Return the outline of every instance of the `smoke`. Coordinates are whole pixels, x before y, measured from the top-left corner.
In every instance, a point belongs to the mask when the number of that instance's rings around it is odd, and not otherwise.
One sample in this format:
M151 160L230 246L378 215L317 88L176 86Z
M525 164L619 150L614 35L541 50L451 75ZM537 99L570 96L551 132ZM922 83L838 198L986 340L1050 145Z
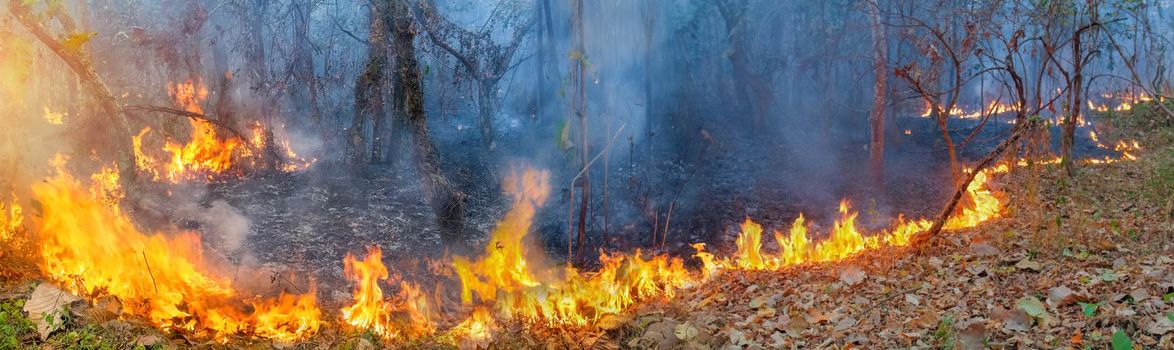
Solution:
M204 204L197 200L182 200L175 204L174 216L180 220L189 222L198 226L205 237L212 238L219 242L224 251L246 255L243 248L249 234L252 221L237 208L222 199L217 199ZM178 195L173 194L169 199L174 202L176 198L203 198L208 191L201 186L193 191L198 195L187 196L182 194Z

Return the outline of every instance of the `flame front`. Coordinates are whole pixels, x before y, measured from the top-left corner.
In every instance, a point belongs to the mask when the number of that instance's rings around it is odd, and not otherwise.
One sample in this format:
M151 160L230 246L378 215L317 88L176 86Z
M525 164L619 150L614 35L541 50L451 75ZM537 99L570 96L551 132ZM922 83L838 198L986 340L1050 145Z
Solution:
M834 223L826 239L815 241L809 237L809 227L802 213L793 223L788 232L773 231L778 250L776 256L761 251L761 226L748 218L741 225L742 230L736 241L737 249L732 258L717 259L711 254L703 251L704 245L694 245L703 264L704 275L709 275L721 269L762 270L774 270L814 262L825 262L842 260L866 250L889 246L904 246L909 244L913 236L930 228L931 222L927 220L906 221L903 215L898 217L892 229L872 234L865 234L856 225L857 214L846 199L839 204L839 217ZM986 187L991 173L1007 171L1005 166L980 171L968 187L959 209L945 223L944 228L951 230L972 227L997 217L1001 208L1001 202L995 194Z
M394 301L385 301L382 288L378 286L379 281L387 281L390 276L388 270L382 262L382 252L379 247L373 246L368 249L367 259L359 260L349 253L344 260L344 270L348 278L356 284L354 292L354 303L341 309L343 320L355 328L366 330L387 339L416 336L432 333L435 329L430 314L430 304L416 285L400 281L400 292Z
M495 229L481 259L473 261L465 257L454 257L452 265L462 285L462 303L469 304L479 302L494 306L501 317L558 325L586 325L607 314L619 313L638 301L661 296L671 297L678 289L695 282L680 259L661 255L645 260L638 249L633 255L600 253L601 269L594 273L582 273L571 267L566 267L553 276L539 275L535 266L545 265L538 253L533 253L536 264L527 258L528 252L523 240L530 230L532 217L550 194L549 172L527 168L519 174L516 170L505 181L503 187L514 199L514 205Z
M319 326L320 313L312 293L299 296L283 295L274 300L259 300L252 303L253 312L247 312L244 303L228 279L210 273L203 256L199 237L195 233L187 232L169 237L163 234L143 234L118 208L105 205L95 194L107 194L117 192L105 187L117 183L117 172L102 173L94 178L114 177L109 183L99 182L88 190L64 169L64 160L59 156L55 162L57 175L34 185L31 189L42 206L42 216L36 223L36 239L41 249L41 266L46 275L74 293L85 296L112 295L121 301L125 312L140 316L165 329L179 329L210 335L219 340L235 334L248 334L288 341L303 339L316 332Z

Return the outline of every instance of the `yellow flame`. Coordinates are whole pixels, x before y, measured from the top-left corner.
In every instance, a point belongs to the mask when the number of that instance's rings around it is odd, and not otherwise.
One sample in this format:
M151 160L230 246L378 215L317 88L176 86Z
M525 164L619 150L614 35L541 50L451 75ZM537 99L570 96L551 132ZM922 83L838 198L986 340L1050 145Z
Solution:
M553 324L585 325L597 320L603 315L621 312L637 301L660 296L671 297L678 289L695 282L695 278L686 270L681 259L661 255L646 259L638 249L633 255L601 253L600 260L602 267L596 273L583 273L568 266L557 275L539 274L534 265L543 266L539 252L528 252L523 239L528 233L536 209L544 203L550 193L549 172L528 168L520 173L515 170L505 181L503 187L514 199L514 205L495 229L482 257L477 262L465 257L454 257L452 265L462 286L462 303L469 304L478 302L494 306L501 317Z
M43 117L49 124L56 125L63 125L64 113L58 112L53 112L46 106L44 109Z
M191 231L171 236L163 234L144 234L116 207L107 206L92 194L110 194L112 189L87 189L64 169L65 158L58 156L54 162L57 172L55 176L33 185L32 191L42 207L42 217L36 221L36 241L41 249L41 268L48 277L64 285L67 290L83 296L112 295L122 301L125 312L140 316L165 329L180 329L210 335L221 341L234 334L250 334L281 340L304 339L318 330L320 313L311 294L300 296L283 296L275 300L261 300L253 303L253 312L247 312L229 280L211 273L203 257L199 236ZM99 183L94 187L101 188L110 184ZM117 184L116 176L111 184Z
M255 168L261 166L264 159L269 155L259 152L267 147L265 134L268 132L267 127L257 122L248 125L252 134L247 141L238 137L221 135L216 126L206 120L189 118L190 138L186 143L178 143L168 139L161 148L166 155L158 158L144 150L143 137L150 132L150 128L143 129L133 140L138 170L148 174L156 180L164 180L175 183L191 180L213 180L231 173L239 174L243 168ZM168 91L176 103L188 112L204 114L202 103L207 99L208 91L201 80L190 80L182 83L173 83L168 85ZM291 172L305 169L317 161L302 159L289 148L288 140L282 139L282 144L289 158L287 164L282 165L282 171Z
M18 199L14 193L11 197L11 202L7 203L0 201L0 243L6 243L17 237L18 233L23 232L23 211L18 202Z
M370 331L375 334L388 339L404 336L417 336L431 333L434 329L430 314L429 304L417 286L404 282L400 282L400 292L395 301L384 301L383 292L378 283L389 279L389 272L382 262L382 252L380 248L373 246L368 248L367 258L361 261L348 254L344 260L344 269L349 279L356 283L354 294L354 303L341 309L344 321L356 328ZM395 317L401 314L405 316L402 322L396 322Z

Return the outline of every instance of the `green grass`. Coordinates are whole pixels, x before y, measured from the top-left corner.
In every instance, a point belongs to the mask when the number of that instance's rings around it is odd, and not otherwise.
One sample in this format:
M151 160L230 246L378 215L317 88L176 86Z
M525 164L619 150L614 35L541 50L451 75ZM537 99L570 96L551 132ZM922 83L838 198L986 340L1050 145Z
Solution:
M22 349L27 347L26 340L35 337L35 327L32 322L23 313L22 309L24 305L24 300L16 300L10 301L0 302L0 350L15 349Z

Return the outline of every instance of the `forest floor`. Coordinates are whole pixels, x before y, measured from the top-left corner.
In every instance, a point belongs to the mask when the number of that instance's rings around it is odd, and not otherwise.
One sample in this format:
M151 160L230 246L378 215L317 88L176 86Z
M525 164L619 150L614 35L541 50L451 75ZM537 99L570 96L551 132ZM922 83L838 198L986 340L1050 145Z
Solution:
M1138 136L1149 148L1137 161L1081 167L1074 178L1065 180L1058 166L1044 166L1018 172L998 180L1010 198L1003 217L974 229L948 233L923 250L891 249L868 252L841 262L767 272L729 271L673 300L640 305L625 324L599 340L639 348L933 348L945 349L1020 348L1128 349L1132 347L1174 349L1174 200L1168 194L1174 183L1174 150L1170 144L1170 130Z
M921 251L897 247L867 252L842 262L797 267L779 271L727 271L675 298L648 301L591 329L508 326L489 347L498 348L1029 348L1174 348L1174 198L1174 130L1144 126L1117 128L1115 137L1138 139L1145 148L1136 161L1080 166L1075 178L1065 179L1057 166L1040 166L1011 173L995 180L1009 199L1003 217L969 230L949 232ZM425 219L403 217L419 211L408 206L386 215L373 207L392 201L421 202L409 192L371 192L372 197L354 203L347 191L363 193L398 181L395 175L380 175L361 186L326 178L306 192L273 194L287 199L279 205L239 206L245 214L280 217L271 230L311 241L290 243L287 247L302 247L298 254L255 242L245 242L265 262L315 267L314 276L341 276L340 253L362 249L354 235L382 244L386 250L407 255L421 246L437 246L433 232L411 232L408 241L396 243L382 233L394 226ZM34 347L45 348L268 348L272 347L365 349L379 347L371 336L328 327L308 341L294 345L240 340L223 345L159 331L138 320L113 320L98 324L79 318L43 342L20 308L35 284L35 266L3 261L0 288L0 349ZM347 220L331 220L305 228L297 213L317 213ZM400 346L428 348L452 347L442 336ZM212 191L235 204L246 193L228 185ZM478 212L475 226L491 225L498 212ZM309 235L314 232L338 232L333 235Z

